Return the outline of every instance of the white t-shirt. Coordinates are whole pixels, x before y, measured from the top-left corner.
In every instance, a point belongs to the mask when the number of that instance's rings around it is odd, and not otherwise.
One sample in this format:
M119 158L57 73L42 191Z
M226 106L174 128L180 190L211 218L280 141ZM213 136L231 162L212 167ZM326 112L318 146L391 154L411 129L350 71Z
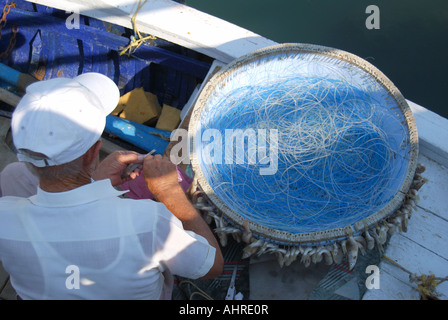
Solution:
M122 193L113 188L109 180L100 180L70 191L58 193L49 193L38 188L37 194L29 198L9 197L0 198L0 259L5 269L10 275L11 284L22 299L157 299L170 298L172 283L171 274L193 279L201 277L209 271L214 262L215 250L204 238L192 232L184 230L180 221L163 204L149 200L124 199L119 197Z

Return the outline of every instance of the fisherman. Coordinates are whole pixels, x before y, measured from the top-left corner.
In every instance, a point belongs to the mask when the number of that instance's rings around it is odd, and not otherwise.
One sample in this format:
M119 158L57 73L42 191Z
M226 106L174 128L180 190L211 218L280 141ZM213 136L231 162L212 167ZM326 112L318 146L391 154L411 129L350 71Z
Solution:
M98 73L86 73L71 79L59 78L38 82L28 86L25 94L13 114L11 127L18 158L34 171L36 178L31 175L22 184L39 182L35 195L26 197L35 190L17 189L16 196L4 194L0 201L0 260L9 274L12 285L21 299L171 299L174 274L191 279L216 277L222 273L223 259L219 246L209 227L189 201L179 183L175 165L166 158L159 155L144 157L133 151L116 151L100 162L101 135L104 129L106 116L117 106L120 91L112 80ZM143 176L148 188L157 200L138 200L121 197L124 192L114 188L137 176L138 171L125 178L121 175L130 163L141 163ZM11 172L20 172L22 164L17 163L9 167L7 174L2 174L2 185L13 185Z

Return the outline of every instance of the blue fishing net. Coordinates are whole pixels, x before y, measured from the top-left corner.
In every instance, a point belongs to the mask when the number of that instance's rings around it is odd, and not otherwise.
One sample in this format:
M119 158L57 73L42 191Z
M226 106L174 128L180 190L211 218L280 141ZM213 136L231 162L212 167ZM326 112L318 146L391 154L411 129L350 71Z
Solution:
M263 226L295 234L312 232L344 227L366 218L385 207L398 191L404 180L408 169L410 148L407 123L397 104L388 91L367 74L349 64L326 57L322 58L307 54L272 56L241 67L215 87L202 109L195 144L202 173L213 191L228 207L242 217Z

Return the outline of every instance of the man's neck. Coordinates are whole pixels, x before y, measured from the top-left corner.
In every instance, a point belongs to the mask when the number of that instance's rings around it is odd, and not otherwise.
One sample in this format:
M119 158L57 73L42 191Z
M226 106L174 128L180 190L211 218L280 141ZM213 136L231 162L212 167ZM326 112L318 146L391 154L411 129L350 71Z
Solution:
M82 174L75 177L71 177L63 179L53 180L40 179L39 187L44 191L53 193L69 191L90 183L91 183L91 177L86 174Z

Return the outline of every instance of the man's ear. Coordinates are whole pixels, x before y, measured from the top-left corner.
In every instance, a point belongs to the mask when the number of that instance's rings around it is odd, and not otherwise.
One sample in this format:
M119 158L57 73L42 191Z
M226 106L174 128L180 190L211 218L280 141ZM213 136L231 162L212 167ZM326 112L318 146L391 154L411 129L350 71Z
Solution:
M85 165L89 166L95 161L97 161L100 151L102 145L102 141L100 140L98 140L84 155L84 159L83 157L84 163Z

